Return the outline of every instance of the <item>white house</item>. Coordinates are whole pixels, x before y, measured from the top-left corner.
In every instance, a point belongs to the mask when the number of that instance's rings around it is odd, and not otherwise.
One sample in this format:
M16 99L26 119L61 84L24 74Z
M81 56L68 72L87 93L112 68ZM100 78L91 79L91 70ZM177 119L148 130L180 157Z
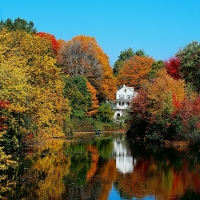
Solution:
M115 112L114 115L114 119L117 119L123 115L123 114L130 106L133 98L136 97L137 93L138 92L135 92L133 87L128 87L124 85L122 86L118 89L116 93L115 106L113 108Z

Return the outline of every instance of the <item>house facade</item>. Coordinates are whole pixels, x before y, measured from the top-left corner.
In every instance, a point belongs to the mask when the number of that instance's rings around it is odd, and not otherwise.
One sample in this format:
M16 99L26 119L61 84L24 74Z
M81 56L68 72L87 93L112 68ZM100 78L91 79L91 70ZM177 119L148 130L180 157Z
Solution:
M122 86L117 90L116 95L115 104L113 108L115 112L114 115L114 119L120 119L118 118L122 117L126 110L128 110L130 108L131 104L133 98L136 97L137 93L138 92L135 92L133 87L128 87L125 85Z

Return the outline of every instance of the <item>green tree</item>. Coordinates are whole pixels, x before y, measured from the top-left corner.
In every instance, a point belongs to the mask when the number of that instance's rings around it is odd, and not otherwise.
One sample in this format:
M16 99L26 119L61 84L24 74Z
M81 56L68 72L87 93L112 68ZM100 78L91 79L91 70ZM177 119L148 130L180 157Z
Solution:
M131 87L135 87L136 89L140 88L140 86L144 80L148 79L149 70L150 72L153 61L154 62L153 58L140 56L134 56L128 60L124 61L123 66L120 68L119 73L117 77L117 82L118 86L125 84L126 85Z
M119 70L122 66L124 61L128 60L132 57L136 55L139 56L147 56L145 52L142 50L141 49L136 51L135 53L132 49L133 48L129 48L125 50L119 53L121 54L119 55L117 61L114 63L113 70L114 75L117 76L119 72Z
M98 111L97 116L102 122L110 122L112 120L114 113L114 112L111 107L108 103L103 103L98 107Z
M0 30L4 29L4 28L8 30L6 31L14 31L18 30L27 32L28 33L36 33L37 31L35 27L34 29L34 23L32 21L28 22L25 20L18 17L18 18L13 21L9 18L5 21L1 20L0 25Z
M186 80L186 83L192 83L195 88L196 88L197 92L200 92L200 52L200 45L197 41L193 41L187 45L176 54L176 55L180 60L180 74L182 78Z
M154 61L151 67L151 69L149 73L149 78L152 79L156 77L158 71L165 66L163 61L161 60L157 60L159 61Z
M89 109L91 108L92 104L92 98L90 93L87 88L87 79L83 76L72 76L74 77L69 77L65 78L64 96L69 99L70 103L69 102L71 109L71 117L74 118L82 118L86 116Z

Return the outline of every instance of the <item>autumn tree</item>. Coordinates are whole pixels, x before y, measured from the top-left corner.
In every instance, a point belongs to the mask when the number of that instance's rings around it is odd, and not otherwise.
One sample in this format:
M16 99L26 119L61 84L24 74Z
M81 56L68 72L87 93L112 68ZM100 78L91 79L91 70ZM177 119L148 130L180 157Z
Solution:
M61 40L60 42L56 40L55 36L51 34L42 32L39 32L35 34L38 36L44 38L50 41L51 45L51 47L53 51L55 54L56 56L59 48L60 48L60 44Z
M196 89L199 93L200 89L200 67L199 69L200 61L200 45L197 41L193 41L185 46L185 47L177 52L176 57L178 57L180 61L180 74L183 79L185 79L186 83L192 83L192 84Z
M3 173L10 167L15 165L16 163L16 162L12 160L12 156L7 154L6 152L4 140L6 139L4 137L6 133L8 127L6 123L7 121L7 116L8 108L10 104L8 101L4 101L0 100L0 170L1 174L0 179L0 199L4 198L1 195L7 191L10 190L13 185L7 180L7 184L3 184L4 180L5 181L7 177L7 175Z
M15 115L16 126L21 125L19 129L23 134L33 132L39 137L51 137L57 135L63 134L63 127L66 120L69 116L70 111L67 98L64 99L63 94L64 83L60 74L60 69L55 66L56 60L54 59L51 51L49 51L50 47L50 42L32 34L28 34L23 31L6 32L4 29L0 34L0 43L2 46L1 64L2 76L1 83L3 90L1 90L1 96L7 97L11 104L13 110L19 113ZM14 127L16 131L18 127ZM9 91L8 88L12 88Z
M172 114L171 119L171 125L173 129L173 135L170 137L177 140L188 140L192 143L195 144L200 142L200 95L198 95L194 98L185 97L183 101L179 101L176 97L176 95L174 95L173 100L174 108L175 108Z
M151 68L152 65L154 61L153 58L146 57L140 56L135 56L124 62L123 66L120 68L119 73L117 77L117 84L120 85L124 84L128 86L132 86L138 88L140 84L141 81L147 79L148 77L148 73L150 72Z
M64 73L68 74L71 76L84 75L87 79L97 91L97 95L100 100L110 99L114 99L114 97L116 90L116 81L113 75L112 69L109 64L109 60L108 57L98 45L95 39L91 37L85 36L78 36L63 44L58 54L58 61Z
M9 32L18 30L27 32L28 33L36 33L37 31L35 27L34 28L34 23L32 21L28 22L25 20L18 17L19 18L17 18L13 21L9 18L5 21L1 20L0 25L0 30L4 29L8 29L6 30L9 31Z
M9 109L8 107L9 112L9 116L7 120L8 127L7 128L6 134L4 134L4 145L7 151L15 150L19 149L20 141L21 143L22 136L21 132L23 128L22 121L24 121L24 115L27 110L27 99L31 92L31 86L27 83L28 79L26 70L23 66L23 61L20 61L19 57L13 55L7 59L6 52L10 49L4 44L0 43L0 87L1 85L0 95L1 99L5 101L9 100L10 104Z
M173 79L170 75L168 75L165 68L163 68L157 72L157 76L152 80L146 82L139 91L137 97L133 99L131 110L130 130L128 134L130 136L135 136L135 137L139 136L144 137L144 134L148 139L155 140L159 140L159 141L165 137L169 137L170 134L173 133L171 124L172 118L173 113L176 108L174 101L174 97L180 103L184 101L185 95L185 84L183 80L177 80Z
M179 79L181 78L180 74L179 70L180 72L180 61L178 57L173 57L171 58L167 61L165 61L165 67L169 75L170 75L175 79Z
M86 83L88 91L90 92L91 96L92 99L90 100L92 101L91 104L91 109L90 107L87 113L87 116L95 116L97 114L99 105L99 102L97 98L97 92L95 88L91 85L89 81L86 82Z
M136 51L135 53L132 49L133 48L129 48L125 50L119 53L121 54L119 55L117 61L114 63L113 70L114 75L117 76L121 67L122 67L124 61L125 61L136 55L139 56L147 56L147 54L142 50L141 49Z
M147 100L151 106L149 106L149 112L153 115L157 115L167 113L171 114L173 110L172 100L172 96L175 95L180 102L184 100L185 94L185 85L183 80L175 80L167 74L166 70L165 69L161 69L158 73L158 77L154 79L152 83L150 83L147 87L148 94L147 95Z

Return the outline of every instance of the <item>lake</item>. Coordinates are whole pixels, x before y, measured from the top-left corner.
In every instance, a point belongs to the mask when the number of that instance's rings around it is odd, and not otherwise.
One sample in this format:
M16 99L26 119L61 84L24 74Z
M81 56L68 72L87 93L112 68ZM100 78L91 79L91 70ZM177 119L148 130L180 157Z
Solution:
M30 149L16 158L18 164L16 169L9 171L4 179L1 183L1 193L2 199L15 200L89 200L134 200L138 199L149 200L173 200L200 199L200 156L199 151L195 150L179 151L169 148L163 148L152 145L141 145L125 139L123 135L119 135L115 134L115 136L96 137L88 139L65 141L58 139L53 140L46 145L41 146L36 149Z

